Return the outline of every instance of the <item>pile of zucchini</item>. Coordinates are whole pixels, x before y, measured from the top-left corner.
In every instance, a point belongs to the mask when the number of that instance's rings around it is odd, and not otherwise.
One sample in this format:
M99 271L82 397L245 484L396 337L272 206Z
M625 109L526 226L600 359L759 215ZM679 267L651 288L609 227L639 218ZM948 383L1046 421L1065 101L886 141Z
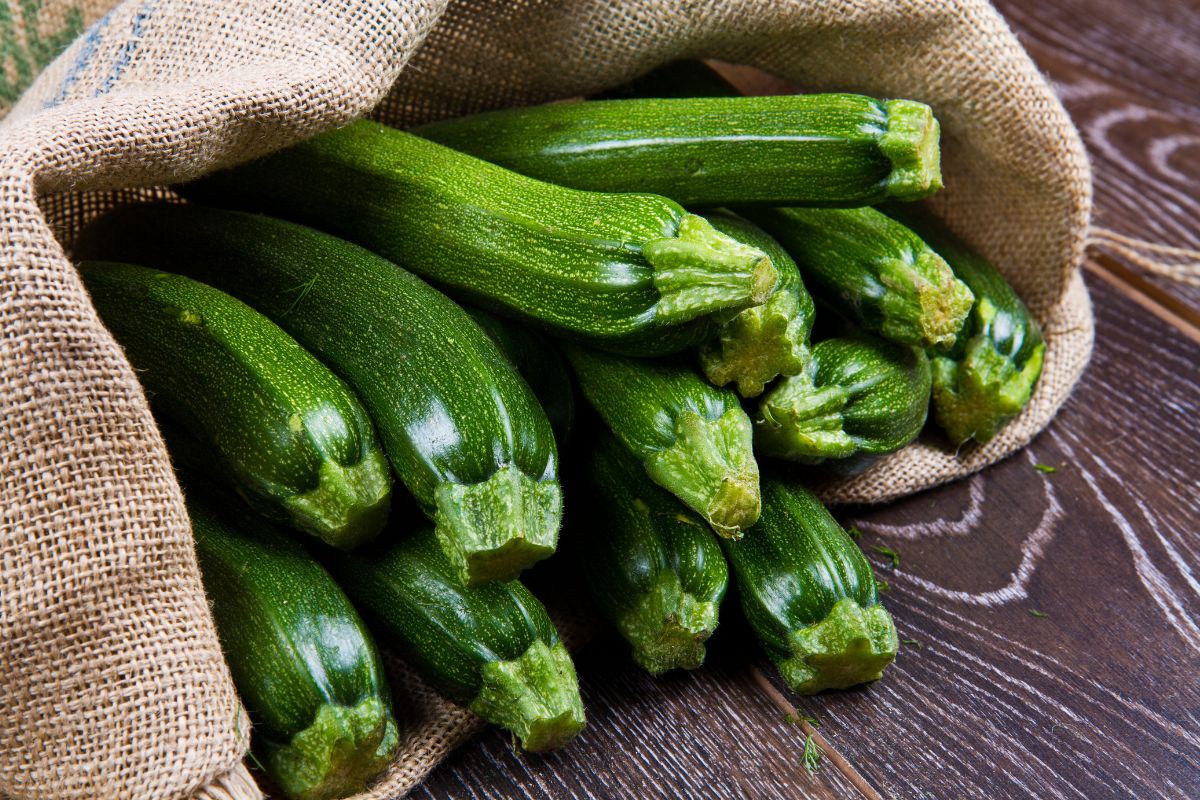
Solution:
M391 697L375 641L397 651L439 692L510 731L523 749L557 748L585 726L573 663L544 607L520 580L521 572L556 553L566 504L565 554L545 570L584 588L649 673L701 666L731 580L744 616L794 692L842 688L878 679L898 650L896 631L864 554L802 482L823 471L852 472L914 441L931 407L947 448L989 439L1028 402L1045 349L1037 324L995 269L936 222L897 202L924 198L941 188L937 120L923 103L840 94L745 98L699 63L650 74L614 98L493 112L400 132L365 120L178 189L191 203L126 206L91 223L75 248L96 308L138 370L182 476L206 588L234 680L253 720L256 761L290 798L336 798L362 790L393 758L405 724L405 697ZM569 498L560 488L561 454L571 473Z

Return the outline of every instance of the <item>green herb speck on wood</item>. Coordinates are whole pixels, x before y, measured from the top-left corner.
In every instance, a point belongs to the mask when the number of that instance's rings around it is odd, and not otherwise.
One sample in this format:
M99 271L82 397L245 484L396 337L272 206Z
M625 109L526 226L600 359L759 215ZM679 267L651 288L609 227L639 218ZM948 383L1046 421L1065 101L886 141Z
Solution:
M815 740L813 735L809 734L806 738L803 754L804 765L807 771L810 775L814 775L819 768L824 751Z
M1036 609L1029 609L1029 614L1036 618L1044 618L1048 617L1048 614Z
M892 549L882 545L872 545L872 549L891 560L891 568L894 569L899 566L901 557L899 553Z
M1039 471L1046 474L1053 474L1057 472L1057 468L1053 466L1041 463L1038 463L1033 466Z

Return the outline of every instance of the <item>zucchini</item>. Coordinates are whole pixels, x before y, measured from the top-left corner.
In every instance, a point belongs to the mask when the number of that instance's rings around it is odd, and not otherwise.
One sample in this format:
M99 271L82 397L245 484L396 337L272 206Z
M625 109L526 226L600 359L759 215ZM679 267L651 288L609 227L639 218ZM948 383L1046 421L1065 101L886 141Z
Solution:
M801 694L812 694L825 689L844 688L879 679L898 651L898 640L892 617L879 602L874 575L861 551L810 490L769 478L762 485L763 507L760 522L740 541L721 540L746 618L792 690Z
M753 426L733 391L713 387L692 370L682 366L621 357L568 345L563 348L585 397L609 427L643 465L649 477L703 517L721 536L738 537L759 518L759 470L752 450Z
M435 282L465 302L524 319L594 345L643 353L658 346L659 331L722 310L762 303L773 289L777 275L765 253L717 233L708 223L665 198L647 194L616 195L577 191L533 180L411 134L362 120L233 170L217 173L180 188L181 193L204 202L261 211L318 227L355 242Z
M373 417L395 472L436 525L438 539L466 582L509 578L554 551L562 513L555 442L543 409L491 339L453 302L414 276L359 247L305 227L255 215L175 204L154 204L121 208L95 221L84 233L77 249L180 271L235 295L277 323L352 385Z
M419 135L535 178L578 189L607 192L647 191L667 196L687 206L754 204L852 207L877 203L889 198L914 201L941 189L939 125L928 105L910 100L879 100L854 94L809 94L753 97L710 97L592 100L499 110L427 124L416 129Z
M289 797L310 800L343 797L365 790L366 784L390 763L400 743L380 657L358 614L327 572L298 545L201 483L188 485L187 500L202 577L223 650L239 694L254 722L253 744L268 775Z
M760 248L769 255L779 274L776 289L764 304L742 310L715 330L713 338L699 348L700 364L707 378L719 387L733 382L743 397L753 397L762 393L766 385L780 375L789 376L803 372L809 361L808 342L814 321L814 305L791 256L769 235L745 219L726 211L715 211L705 215L712 225L724 233Z
M588 530L579 532L575 553L591 594L602 613L631 645L634 661L654 675L676 668L693 669L704 663L705 643L717 627L719 607L728 584L728 568L716 537L706 524L668 493L640 478L640 466L630 452L610 434L604 434L593 450L590 466L592 497L584 517Z
M569 371L559 352L548 340L534 331L496 317L482 310L464 308L474 321L500 348L514 368L527 382L546 414L560 451L570 438L573 430L575 411L575 391Z
M897 450L915 439L925 424L929 404L931 380L929 360L923 351L861 334L824 340L812 348L812 362L806 373L782 380L761 400L755 423L755 448L761 454L814 464L830 459L854 458L853 469L866 464L877 456Z
M1045 345L1041 329L1010 285L990 263L954 235L945 225L928 213L890 208L886 211L912 227L948 262L958 278L972 290L976 300L954 347L948 353L932 353L934 419L956 445L971 439L986 443L1027 404L1042 371Z
M549 750L565 744L583 728L585 719L573 664L542 604L519 581L497 582L466 588L428 528L399 536L396 543L366 555L333 554L333 570L351 597L399 646L408 662L438 691L482 717L511 731L527 751Z
M86 262L79 267L97 311L123 347L159 412L177 421L208 446L228 481L260 511L337 547L350 549L375 536L386 520L390 506L391 474L367 414L349 387L272 322L232 296L188 278L129 264Z
M911 230L875 209L746 208L743 213L775 237L796 260L806 281L840 311L855 318L864 329L900 344L950 349L974 302L970 288L956 277L946 262Z

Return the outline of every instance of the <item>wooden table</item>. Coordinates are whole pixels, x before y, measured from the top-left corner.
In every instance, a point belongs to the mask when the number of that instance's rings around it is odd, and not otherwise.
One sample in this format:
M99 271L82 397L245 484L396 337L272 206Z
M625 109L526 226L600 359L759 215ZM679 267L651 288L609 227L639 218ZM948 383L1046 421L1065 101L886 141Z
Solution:
M515 755L506 736L493 729L456 753L413 796L435 798L935 797L940 798L1200 798L1200 380L1200 291L1142 273L1102 253L1085 264L1098 324L1092 365L1057 420L1025 451L971 479L876 509L848 509L841 517L864 531L863 545L884 544L903 555L895 570L872 556L892 590L884 596L906 645L883 681L867 689L808 698L790 696L732 612L710 647L710 663L697 672L652 680L632 665L621 642L604 637L580 654L578 667L591 725L567 750L543 757ZM1095 165L1096 223L1126 234L1192 248L1200 247L1200 11L1192 1L1004 0L998 4L1040 66L1053 80L1087 141ZM818 741L828 755L812 777L801 758L808 727L787 721L794 710L819 720ZM1053 475L1035 469L1036 463L1057 466Z

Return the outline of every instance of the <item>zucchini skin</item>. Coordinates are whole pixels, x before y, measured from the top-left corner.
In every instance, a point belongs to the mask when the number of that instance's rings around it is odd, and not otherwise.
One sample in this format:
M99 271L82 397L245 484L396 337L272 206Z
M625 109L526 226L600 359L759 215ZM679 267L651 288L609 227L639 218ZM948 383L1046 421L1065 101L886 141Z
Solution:
M968 286L956 278L948 264L911 230L874 208L841 209L787 208L745 208L741 212L776 238L796 260L806 281L840 312L855 319L863 329L900 344L947 349L953 346L975 299Z
M809 489L772 478L763 481L763 510L760 522L740 541L721 540L733 575L744 614L789 687L799 694L812 694L825 689L843 688L878 679L897 654L898 640L892 617L880 603L873 573L861 551Z
M720 606L728 586L728 569L717 539L704 520L688 510L674 496L643 479L637 459L612 435L604 433L592 450L590 465L592 493L575 553L592 596L600 610L630 644L635 662L654 675L676 668L695 669L705 661L705 643L717 626Z
M560 353L546 338L536 332L478 309L464 308L474 321L500 348L514 368L528 384L546 413L560 452L573 435L575 415L575 393L571 375Z
M538 751L561 747L583 728L585 720L573 664L542 604L519 581L495 582L467 588L440 549L432 530L422 529L398 535L396 542L362 555L331 554L333 571L354 602L399 646L408 662L442 694L515 733L525 750Z
M887 207L887 213L912 227L946 260L958 278L970 288L976 300L954 347L947 353L930 353L933 371L933 404L935 420L957 446L971 439L987 442L1028 403L1042 370L1045 344L1040 326L998 270L956 236L934 216L922 210Z
M755 445L759 453L815 465L829 459L852 459L851 469L861 469L876 457L899 449L917 438L925 423L930 400L931 374L929 360L923 350L895 344L864 333L821 341L812 348L812 362L806 373L780 381L761 401L755 423Z
M779 279L774 293L761 305L742 310L718 326L712 339L699 348L700 364L707 378L717 386L733 383L742 397L757 397L775 377L800 374L811 360L808 345L814 322L814 303L803 282L795 262L777 241L747 220L728 211L717 210L704 215L713 226L724 233L760 248L769 255L779 274Z
M882 101L853 94L807 94L754 97L710 97L594 100L499 110L427 124L416 129L419 135L521 173L564 186L602 192L647 191L667 196L687 206L753 204L851 207L874 204L890 198L914 201L940 190L939 124L927 105L909 100Z
M673 336L658 342L661 329L683 324L714 312L763 302L773 289L777 274L764 253L723 236L671 200L653 195L582 192L536 181L411 134L361 120L243 166L208 176L179 189L184 195L202 202L268 213L320 228L355 242L432 281L465 302L531 322L594 345L644 354L674 344Z
M439 539L467 582L510 578L555 550L561 514L556 447L545 413L498 348L456 304L411 274L355 245L295 224L256 215L175 204L153 204L121 208L95 221L83 234L78 249L179 271L231 293L273 320L352 385L373 418L395 472L436 525Z
M759 518L759 467L753 456L753 426L733 391L714 387L686 366L621 357L569 345L562 348L586 399L622 443L641 461L649 477L699 514L722 536L738 537Z
M400 742L379 654L360 617L331 577L304 549L217 492L194 482L188 484L187 499L201 572L221 643L239 694L254 720L254 744L269 775L289 797L304 800L344 797L365 790L366 784L389 764Z
M234 297L188 278L129 264L84 261L79 267L97 311L122 345L158 410L185 426L212 451L228 481L260 511L336 547L350 549L374 537L386 521L390 507L391 475L368 415L349 387L275 324Z

